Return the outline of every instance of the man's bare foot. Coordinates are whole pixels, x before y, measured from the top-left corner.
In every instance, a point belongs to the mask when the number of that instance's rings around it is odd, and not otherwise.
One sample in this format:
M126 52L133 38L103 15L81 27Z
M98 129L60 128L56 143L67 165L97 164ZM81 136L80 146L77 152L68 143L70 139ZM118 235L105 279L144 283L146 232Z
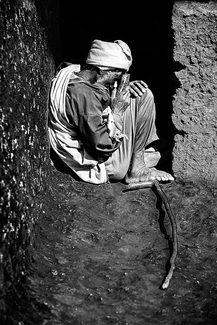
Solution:
M125 180L127 184L143 182L148 182L156 180L162 182L174 181L174 177L170 174L166 172L159 170L157 170L157 169L153 167L148 169L140 170L138 173L130 175L127 175Z

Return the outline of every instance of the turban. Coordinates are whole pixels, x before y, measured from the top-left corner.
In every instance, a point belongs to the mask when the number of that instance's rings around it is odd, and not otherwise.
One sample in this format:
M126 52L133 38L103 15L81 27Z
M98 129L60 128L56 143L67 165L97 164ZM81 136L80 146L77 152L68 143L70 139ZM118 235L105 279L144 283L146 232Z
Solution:
M131 51L128 45L124 42L120 40L117 40L113 42L106 42L99 40L94 40L89 51L86 62L88 64L104 67L124 69L124 70L128 71L132 63L132 58Z

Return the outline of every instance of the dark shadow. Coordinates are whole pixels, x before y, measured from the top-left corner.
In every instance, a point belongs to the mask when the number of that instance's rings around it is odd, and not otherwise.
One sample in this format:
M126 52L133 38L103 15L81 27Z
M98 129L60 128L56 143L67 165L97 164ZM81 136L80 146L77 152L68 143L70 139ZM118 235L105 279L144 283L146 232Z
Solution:
M59 5L59 0L46 0L46 6L44 0L35 0L35 4L37 12L40 25L44 31L45 39L48 43L48 45L49 49L53 56L56 66L58 65L61 59L61 51L60 28Z
M45 319L49 319L51 316L50 310L47 305L43 303L42 299L37 299L38 297L36 293L32 289L32 285L28 281L25 276L19 283L16 287L16 291L13 294L13 298L11 298L9 294L4 302L9 306L9 310L8 314L0 315L0 321L1 325L13 325L26 324L31 325L42 324Z
M195 2L204 3L208 3L211 1L209 0L185 0L184 2ZM184 1L182 0L175 0L175 2L182 2Z
M166 1L159 0L153 1L146 1L144 5L138 0L128 4L125 0L116 1L112 0L102 6L102 0L89 1L89 2L65 0L60 2L60 23L62 54L62 61L66 61L78 64L84 63L91 44L94 39L99 39L107 41L112 41L120 39L126 42L131 48L133 57L133 64L130 70L131 76L131 80L136 80L141 79L145 81L155 96L157 115L156 122L159 136L168 139L172 142L174 132L171 118L172 112L172 97L174 93L173 54L173 33L171 25L172 10L174 1L170 0Z

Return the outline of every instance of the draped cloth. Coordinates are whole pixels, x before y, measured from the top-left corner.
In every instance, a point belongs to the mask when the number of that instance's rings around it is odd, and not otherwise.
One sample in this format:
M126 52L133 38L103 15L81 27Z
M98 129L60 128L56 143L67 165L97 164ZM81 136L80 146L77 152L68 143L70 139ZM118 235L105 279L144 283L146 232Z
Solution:
M106 183L108 180L106 169L104 163L100 163L92 157L86 150L82 142L77 139L77 134L72 128L66 113L65 101L67 88L70 78L70 81L77 78L76 72L80 71L80 65L70 65L61 70L52 81L50 92L50 101L49 122L48 126L50 143L53 149L61 160L83 181L96 184Z
M132 155L144 150L146 146L159 139L156 130L155 120L156 116L154 97L150 89L146 89L146 92L141 96L134 98L130 98L130 104L123 114L123 124L122 131L127 137L122 138L122 143L120 147L115 151L109 159L105 162L106 168L110 181L115 181L122 180L126 175L130 167Z
M140 97L130 99L129 108L124 111L122 118L122 131L125 136L123 137L120 145L105 162L100 163L95 159L86 151L83 143L79 140L77 132L73 128L66 113L66 94L69 81L82 82L75 73L81 70L79 65L71 65L62 69L52 81L50 93L50 102L49 123L48 127L51 146L61 160L82 180L89 183L98 184L108 183L108 179L112 181L119 181L124 178L128 171L133 153L143 150L145 147L158 139L155 123L155 106L153 94L149 89Z

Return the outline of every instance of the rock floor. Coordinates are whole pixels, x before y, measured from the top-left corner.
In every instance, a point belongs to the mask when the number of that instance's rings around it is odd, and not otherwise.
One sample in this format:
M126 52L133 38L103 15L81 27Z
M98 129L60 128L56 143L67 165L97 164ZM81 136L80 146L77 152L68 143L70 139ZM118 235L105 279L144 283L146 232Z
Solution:
M165 276L171 249L171 225L160 198L151 188L128 192L123 192L125 185L121 183L102 185L98 186L76 182L69 175L53 170L52 179L42 203L39 231L33 251L33 259L28 280L29 290L21 300L16 316L19 325L74 325L78 324L93 325L144 325L148 324L159 325L211 325L215 324L217 317L217 216L216 198L217 188L210 188L197 184L176 182L161 186L167 196L176 219L178 230L178 254L174 273L168 289L162 291L160 287Z

